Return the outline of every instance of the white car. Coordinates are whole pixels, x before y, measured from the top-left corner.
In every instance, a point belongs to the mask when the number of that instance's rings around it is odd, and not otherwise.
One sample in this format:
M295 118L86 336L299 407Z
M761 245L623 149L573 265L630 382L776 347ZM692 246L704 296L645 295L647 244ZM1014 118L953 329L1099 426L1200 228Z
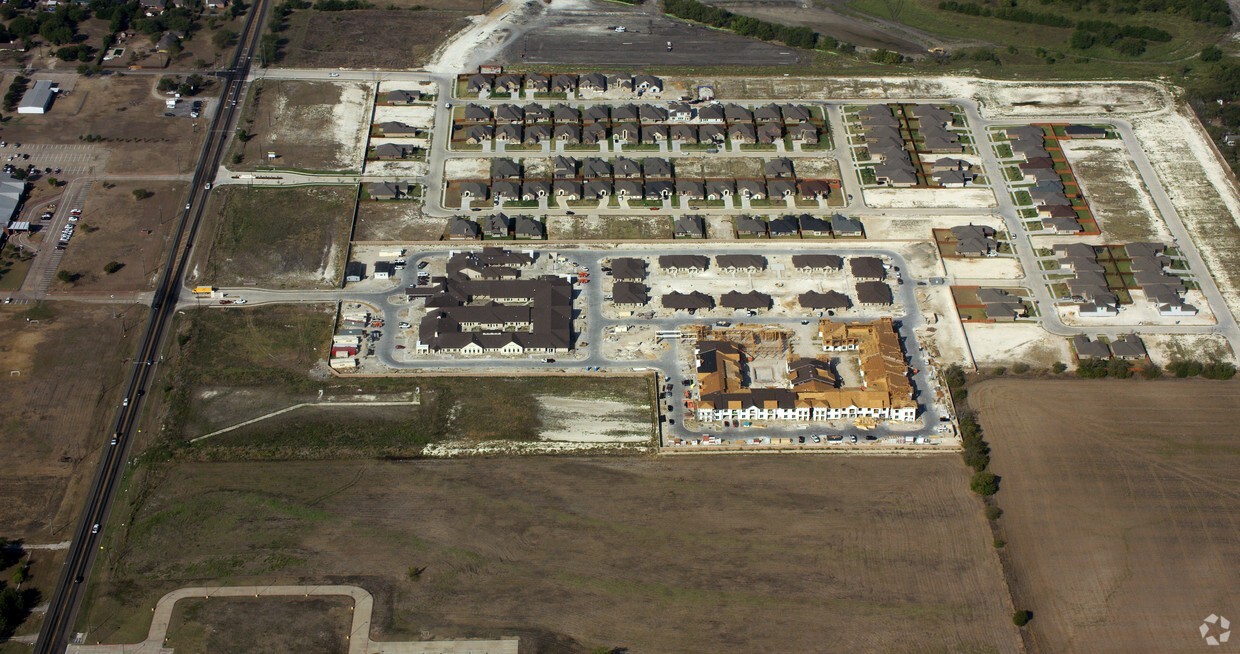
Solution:
M336 78L340 76L339 73L335 72L330 72L328 75L329 77Z

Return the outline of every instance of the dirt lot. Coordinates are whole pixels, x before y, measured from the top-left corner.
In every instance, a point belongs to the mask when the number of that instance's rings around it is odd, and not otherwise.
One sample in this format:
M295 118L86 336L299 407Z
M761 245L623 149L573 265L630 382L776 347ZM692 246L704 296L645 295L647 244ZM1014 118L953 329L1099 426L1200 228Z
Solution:
M11 114L1 133L7 141L34 144L81 144L80 136L95 135L105 138L94 145L108 149L107 172L130 175L143 173L162 174L190 172L195 162L198 145L204 133L205 119L196 121L187 117L164 117L164 98L153 92L159 76L130 76L116 74L89 78L72 76L73 88L66 96L58 98L49 112L43 115Z
M421 202L412 201L390 202L363 201L359 206L357 225L354 237L356 241L427 241L438 240L444 232L446 220L438 217L427 217L423 215Z
M480 3L463 0L452 2L439 2L446 8L429 8L425 10L399 9L377 9L331 12L309 10L297 11L289 19L286 33L290 41L278 65L305 68L364 68L405 69L416 68L426 63L429 57L442 43L468 25L465 17L480 10ZM399 38L374 38L379 33L399 35ZM395 6L385 2L384 7Z
M146 318L145 306L108 306L59 303L53 308L7 305L0 309L0 333L7 335L0 344L0 391L6 399L5 419L0 422L0 445L9 464L0 479L0 536L38 542L67 538L81 505L81 497L100 448L106 445L110 422L120 394L119 384L128 367L123 361L135 345L134 339Z
M574 0L568 8L557 8L554 16L543 16L533 21L537 27L514 41L500 56L503 61L512 65L573 64L613 68L649 65L672 66L703 65L779 66L800 64L803 51L777 44L766 43L664 17L653 7L631 7L594 0ZM627 31L619 34L610 28L619 25L625 26ZM667 41L673 42L673 52L666 51Z
M252 137L243 142L240 138L233 139L229 169L248 170L274 166L282 169L360 171L368 129L373 87L366 84L294 81L262 81L251 86L239 126ZM266 159L268 152L276 152L277 160Z
M1150 241L1169 242L1171 237L1129 156L1123 142L1119 140L1077 141L1068 139L1058 141L1070 163L1095 218L1109 242L1143 242Z
M224 286L240 286L247 283L273 288L337 288L342 277L356 193L355 187L255 188L234 186L220 188L212 192L207 213L216 216L215 233L208 247L195 252L195 264L188 281Z
M254 651L275 653L344 652L348 647L347 636L352 618L352 601L347 598L320 598L303 599L264 598L260 599L234 598L187 599L177 602L169 625L165 646L183 654Z
M55 281L52 291L94 291L101 292L150 290L165 262L172 227L182 208L187 188L185 183L153 182L141 184L123 183L107 188L97 184L92 187L83 209L83 216L59 268L81 276L73 283ZM124 264L121 269L109 275L103 268L112 261ZM153 195L138 201L132 193L137 189L144 189Z
M377 595L373 636L380 639L520 635L524 652L584 652L622 646L634 651L769 651L1012 652L1020 650L989 535L956 456L936 456L919 459L680 457L671 460L534 458L440 462L339 462L179 464L142 478L153 486L134 509L126 533L107 546L80 625L91 627L90 638L116 642L140 637L149 625L149 604L165 591L207 578L227 577L234 583L321 579L361 585Z
M1235 383L1177 380L1151 382L995 380L979 385L970 394L970 403L978 409L993 453L991 469L1003 479L996 500L1005 513L1000 517L1017 604L1034 612L1030 628L1035 652L1088 651L1196 651L1205 647L1196 629L1204 617L1233 609L1240 600L1240 535L1235 517L1240 509L1240 453L1235 444L1240 432ZM1064 411L1064 399L1089 410Z
M650 437L651 395L648 378L527 377L522 379L450 377L335 378L325 373L323 360L333 325L334 306L273 305L235 310L203 310L178 327L179 338L170 355L175 358L164 423L178 454L191 459L326 458L417 455L428 442L450 441L471 444L491 440L565 439L554 411L545 411L543 397L558 396L566 400L621 402L630 409L598 417L597 424L629 436L641 429ZM184 441L301 403L312 405L180 448ZM330 406L344 402L381 402L403 402L393 406ZM587 432L587 419L577 418ZM558 407L563 415L572 407Z

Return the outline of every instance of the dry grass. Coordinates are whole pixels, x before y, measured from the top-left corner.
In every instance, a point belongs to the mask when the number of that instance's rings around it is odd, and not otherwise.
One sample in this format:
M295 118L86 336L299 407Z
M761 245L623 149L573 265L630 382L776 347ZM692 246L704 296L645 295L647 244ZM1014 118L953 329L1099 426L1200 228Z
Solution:
M81 500L100 449L107 445L112 417L119 402L121 380L130 367L126 362L146 317L145 307L131 305L118 307L57 302L54 309L26 310L30 308L11 304L0 309L0 332L6 335L0 345L0 391L7 400L0 424L0 446L7 462L0 483L0 536L26 539L29 543L68 537L81 506Z
M371 87L363 84L278 80L258 82L250 88L237 132L249 134L249 140L233 139L228 167L235 170L251 170L274 167L285 169L327 171L360 169L370 114ZM269 152L275 152L278 158L273 160L267 158Z
M399 69L415 68L426 63L429 57L441 44L468 24L465 18L479 7L474 3L458 3L470 7L470 11L454 10L403 10L373 9L335 12L297 11L290 17L287 32L290 42L285 46L280 65L305 68L325 68L329 67Z
M438 240L444 232L446 222L444 218L423 216L421 201L378 202L374 201L363 201L359 206L356 230L354 237L355 241L431 241Z
M352 601L343 597L305 598L233 598L185 599L178 602L171 617L165 645L181 654L257 651L271 654L317 652L345 652L348 648L347 636L352 618Z
M83 208L83 216L59 268L81 276L72 284L56 281L52 291L95 291L99 292L151 290L165 262L171 231L182 210L187 187L186 183L153 182L149 183L122 183L109 188L97 185L91 189ZM113 274L106 273L104 267L113 260L125 266ZM140 188L147 190L152 196L140 201L135 199L133 191Z
M152 93L159 76L127 76L120 74L88 78L78 77L69 96L57 99L51 111L44 115L12 114L5 124L5 139L11 142L50 144L79 144L83 135L98 135L108 140L95 144L110 152L107 167L108 172L124 175L186 173L192 170L200 142L205 133L206 120L164 117L165 106L162 98ZM215 91L211 88L204 96Z
M954 456L917 459L738 457L678 457L672 460L535 458L405 462L182 463L139 475L150 491L132 509L122 541L108 544L82 621L92 626L91 639L119 642L142 636L148 624L150 603L169 589L210 580L237 584L285 581L355 583L376 594L375 639L521 635L524 651L586 652L601 646L647 651L1018 652L996 557L977 502L968 494L965 470ZM417 579L407 573L414 566L425 569Z
M356 195L356 187L251 188L232 186L216 189L210 196L208 214L215 216L214 234L208 247L195 252L195 264L189 276L191 282L222 286L241 286L248 283L274 288L337 288L341 280Z
M992 470L1002 478L998 501L1016 602L1035 614L1029 627L1035 652L1090 651L1195 651L1204 646L1196 630L1203 617L1235 607L1240 599L1240 534L1235 517L1240 513L1240 416L1235 383L1174 380L1151 382L1132 381L996 380L977 386L970 394L993 450Z

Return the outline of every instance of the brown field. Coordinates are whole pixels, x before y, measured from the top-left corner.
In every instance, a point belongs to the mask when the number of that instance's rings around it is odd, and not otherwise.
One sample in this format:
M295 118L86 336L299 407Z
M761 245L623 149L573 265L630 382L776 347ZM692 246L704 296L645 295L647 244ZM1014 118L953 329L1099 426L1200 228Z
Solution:
M359 241L430 241L439 240L445 229L446 222L444 218L423 216L421 201L380 202L372 201L362 201L358 206L358 216L354 240Z
M121 183L107 189L98 184L92 188L83 207L83 217L59 268L81 276L74 283L54 282L52 291L80 292L139 291L152 289L165 261L172 228L182 209L188 184L178 182L153 182L149 183ZM113 274L106 273L104 267L113 260L125 266ZM133 191L140 188L147 190L152 196L140 201L135 199Z
M352 618L352 600L342 597L291 598L253 598L184 599L177 603L169 625L165 645L181 654L228 652L300 653L315 652L344 652L348 650L347 636Z
M239 123L239 134L243 131L252 136L246 142L233 138L228 165L231 170L250 170L270 168L322 171L359 170L362 162L364 144L371 114L371 91L369 86L361 84L277 80L257 82L250 87ZM275 152L278 159L267 159L269 152Z
M89 134L107 139L93 144L108 151L107 172L123 175L188 173L195 163L197 150L204 133L205 120L164 117L164 99L153 91L159 76L128 76L122 73L99 77L76 77L69 95L57 99L48 113L43 115L12 114L5 124L4 136L7 141L35 144L83 144L80 138ZM219 89L211 87L202 97L214 94Z
M465 17L480 10L479 3L461 1L440 3L460 8L419 10L401 9L373 9L333 12L297 11L289 19L287 33L290 42L285 46L279 64L283 66L308 68L331 67L401 69L415 68L425 64L430 56L441 44L469 24ZM392 38L376 38L377 34L400 35Z
M373 637L380 639L522 636L524 651L586 652L602 646L649 652L847 651L852 652L1017 652L1020 647L989 533L957 456L914 458L707 457L578 459L553 457L393 462L180 463L141 469L131 489L146 488L123 531L111 530L80 624L104 642L135 642L147 631L152 602L171 589L206 581L232 583L355 583L376 594Z
M110 306L58 303L52 309L7 304L0 311L0 333L6 334L0 346L0 391L6 399L5 417L0 422L0 444L6 463L0 482L0 536L32 542L52 542L68 538L81 505L81 498L101 447L106 447L110 422L119 399L121 382L129 367L123 360L129 355L146 315L145 306Z
M221 286L239 286L249 283L272 288L337 288L342 277L356 193L356 187L330 186L289 188L225 186L211 192L207 211L215 220L208 247L195 249L195 264L188 277L190 281Z
M1002 478L996 503L1005 511L999 521L1007 545L1005 555L1017 604L1034 612L1029 629L1034 652L1166 652L1207 650L1196 629L1211 612L1230 617L1240 601L1240 453L1240 406L1235 382L1171 380L1153 382L1036 380L991 380L974 388L970 395L993 451L991 469Z

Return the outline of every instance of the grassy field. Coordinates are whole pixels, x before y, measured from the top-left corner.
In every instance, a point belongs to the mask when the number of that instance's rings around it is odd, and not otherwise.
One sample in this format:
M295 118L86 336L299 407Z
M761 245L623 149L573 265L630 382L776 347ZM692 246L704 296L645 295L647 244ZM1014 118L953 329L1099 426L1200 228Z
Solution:
M345 652L348 648L347 636L352 618L352 601L343 597L317 597L308 599L240 598L185 599L177 603L169 625L165 646L181 654L205 654L219 652L262 652L274 654L298 654L308 652Z
M427 443L445 441L537 440L542 432L559 429L549 419L541 397L614 400L641 410L629 420L636 428L651 424L651 387L647 378L526 377L522 378L419 377L339 379L327 373L322 360L329 342L334 308L281 305L233 311L203 310L179 325L172 377L166 381L167 416L163 421L178 457L201 460L392 457L416 456ZM184 441L300 403L317 404L189 445ZM331 402L412 401L416 396L422 404L379 407L330 407Z
M151 604L168 590L205 581L236 584L328 581L359 584L376 595L373 637L382 639L521 636L524 652L587 652L599 647L662 652L696 651L1018 652L1020 647L986 524L956 456L920 458L678 457L674 460L533 458L405 462L184 463L140 468L125 497L136 501L117 510L126 526L109 532L79 625L93 641L134 642L148 629ZM266 620L267 605L254 605L250 618Z
M338 288L342 277L350 225L353 218L355 187L271 188L222 187L212 192L208 212L217 220L209 247L196 252L196 262L189 281L220 286L240 286L248 283L270 288Z
M993 380L976 387L969 394L993 451L991 469L1002 478L996 501L1004 512L999 521L1016 604L1033 612L1030 633L1034 652L1089 651L1194 651L1205 647L1196 628L1210 613L1224 613L1240 601L1240 530L1235 517L1240 513L1240 414L1234 382L1169 380L1153 382L1037 380Z

